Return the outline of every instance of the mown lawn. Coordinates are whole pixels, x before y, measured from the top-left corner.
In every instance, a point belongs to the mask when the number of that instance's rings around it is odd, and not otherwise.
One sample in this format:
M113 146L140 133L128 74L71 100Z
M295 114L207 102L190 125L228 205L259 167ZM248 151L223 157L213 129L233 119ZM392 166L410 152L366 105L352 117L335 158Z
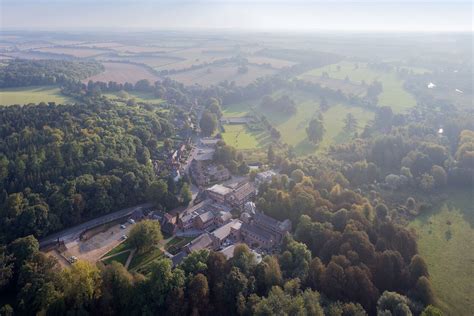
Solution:
M447 315L472 315L474 307L474 202L472 192L468 190L463 192L450 192L448 201L436 207L431 211L420 216L409 225L417 230L419 251L428 264L433 287L439 301L439 305Z
M225 132L222 133L222 136L225 142L239 150L246 150L266 147L270 141L270 136L267 131L252 131L247 128L246 125L241 124L239 125L232 125L224 125Z
M404 112L416 105L416 101L414 97L403 88L403 81L397 77L396 72L384 72L375 70L368 67L367 64L363 63L348 62L344 61L336 64L329 65L319 68L313 69L302 75L307 76L314 76L319 77L325 72L327 72L330 78L345 80L347 78L352 82L359 84L363 82L370 84L374 81L377 80L381 82L383 86L383 91L379 96L379 105L386 106L390 106L394 112L399 113Z
M16 88L0 89L0 105L14 105L16 104L23 105L31 103L50 102L54 102L58 104L74 103L75 101L68 97L61 94L60 89L61 88L49 86L36 86L34 87L26 87Z
M146 252L142 254L138 254L136 253L131 261L129 266L129 270L135 272L139 272L143 271L146 267L154 261L162 256L163 256L163 252L159 249L158 248L154 248L150 251Z
M104 264L109 264L113 261L116 261L122 264L124 266L130 254L130 251L127 251L122 253L111 257L104 260L103 261Z
M112 249L107 253L103 256L105 257L113 255L122 251L127 250L131 248L127 241L124 241Z

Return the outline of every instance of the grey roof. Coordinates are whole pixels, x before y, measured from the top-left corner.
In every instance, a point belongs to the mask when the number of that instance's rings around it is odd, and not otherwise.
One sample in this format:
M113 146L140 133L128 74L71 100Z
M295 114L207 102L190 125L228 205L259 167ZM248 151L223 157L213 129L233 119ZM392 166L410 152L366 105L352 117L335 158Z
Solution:
M207 222L211 220L215 217L214 213L210 211L208 211L204 213L199 215L198 217L203 223Z
M212 240L209 234L208 233L204 233L190 242L186 246L189 251L189 252L196 251L197 251L208 248L212 244Z
M247 231L254 233L252 234L258 235L263 239L265 239L269 241L274 240L274 236L270 233L256 226L250 224L244 223L243 223L241 227L241 230L249 230Z
M236 229L240 229L242 225L242 221L238 220L239 219L235 219L223 225L212 232L212 235L217 238L217 239L222 241L230 235L231 231L232 228Z
M171 259L173 266L174 267L175 267L180 264L185 257L186 257L186 253L184 251L180 251L180 252L173 256Z

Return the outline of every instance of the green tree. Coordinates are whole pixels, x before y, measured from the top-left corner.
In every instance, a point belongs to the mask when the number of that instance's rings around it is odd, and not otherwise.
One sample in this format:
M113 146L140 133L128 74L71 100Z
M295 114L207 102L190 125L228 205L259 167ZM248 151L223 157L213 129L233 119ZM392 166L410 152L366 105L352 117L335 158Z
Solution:
M411 316L412 314L408 306L408 298L395 292L385 291L378 300L377 305L377 311L378 315L394 315L407 316Z
M85 261L77 261L68 269L61 270L60 280L61 290L64 295L66 305L69 309L83 312L91 307L93 300L99 297L100 293L100 288L101 282L100 273L97 267Z
M344 121L344 131L348 133L352 133L356 131L357 127L357 120L353 114L352 113L348 113L345 118Z
M443 314L441 310L432 305L428 305L423 311L421 314L421 316L443 316Z
M163 238L159 222L155 221L147 220L143 220L133 226L130 232L128 242L134 247L136 247L139 253L143 253L150 250L150 249L158 244Z
M447 182L447 174L443 167L437 165L433 165L431 171L431 176L432 176L434 180L435 186L440 188L445 186Z
M180 190L180 198L182 202L184 205L188 205L189 203L192 199L192 193L188 183L183 183L183 184Z
M320 119L316 118L313 118L309 123L308 127L306 129L309 141L315 144L318 144L323 138L325 131L325 129L323 123Z
M189 283L188 288L189 297L190 301L190 306L192 309L192 314L195 315L200 314L204 314L208 310L209 298L209 290L207 278L203 274L199 273L193 277Z
M208 111L204 111L201 118L200 123L200 127L203 135L206 136L211 136L214 132L216 129L218 125L217 116L213 113Z
M156 204L160 204L164 202L163 201L168 191L168 186L167 184L164 180L161 179L154 181L150 184L147 193L148 198Z

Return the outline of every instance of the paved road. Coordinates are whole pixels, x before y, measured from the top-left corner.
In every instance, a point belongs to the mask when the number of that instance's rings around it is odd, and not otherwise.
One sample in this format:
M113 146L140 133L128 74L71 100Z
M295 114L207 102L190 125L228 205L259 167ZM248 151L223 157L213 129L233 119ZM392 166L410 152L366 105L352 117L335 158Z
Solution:
M40 246L43 246L52 242L53 242L59 238L61 241L68 242L78 239L80 235L84 230L92 228L115 220L120 218L131 214L134 210L144 208L151 207L154 205L150 203L147 203L124 209L111 213L102 216L88 221L78 225L61 231L50 235L40 240Z

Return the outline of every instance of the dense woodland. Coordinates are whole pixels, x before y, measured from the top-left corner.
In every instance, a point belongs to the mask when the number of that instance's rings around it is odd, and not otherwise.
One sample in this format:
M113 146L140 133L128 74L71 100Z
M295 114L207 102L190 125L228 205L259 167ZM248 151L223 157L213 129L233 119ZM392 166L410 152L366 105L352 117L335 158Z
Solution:
M0 183L1 193L0 232L0 294L9 296L0 314L33 315L41 311L49 315L78 314L133 315L401 315L440 315L432 289L427 265L419 254L415 234L403 225L407 219L417 216L447 188L473 186L474 170L474 123L470 112L442 103L428 107L422 103L407 114L394 114L390 108L377 106L377 95L382 88L375 82L366 97L354 97L315 84L281 77L262 78L243 88L227 82L210 88L187 87L168 79L152 83L145 80L130 84L64 81L63 92L80 100L76 105L43 104L26 106L0 107ZM97 265L79 262L60 272L55 261L41 253L36 238L119 208L150 200L165 208L172 208L184 200L178 196L186 179L175 185L165 174L156 175L151 162L163 160L170 148L170 138L179 131L173 122L187 111L192 119L197 119L195 105L204 105L203 134L213 134L223 105L264 97L281 88L299 89L315 95L329 108L333 102L342 100L376 111L375 118L360 135L354 133L350 142L332 146L327 156L296 157L291 146L279 143L268 148L266 163L281 172L272 182L261 187L256 202L259 209L278 219L292 219L294 232L287 236L278 252L265 256L260 264L247 246L238 246L232 259L227 261L221 253L205 251L192 253L175 269L167 258L155 262L149 274L129 273L121 264ZM172 111L164 112L151 105L118 105L100 97L103 92L123 90L149 92L162 99ZM214 159L235 173L247 174L249 170L241 153L220 141ZM276 100L264 98L265 107L291 112L295 104L289 97ZM288 52L277 51L275 57Z
M66 82L82 80L105 70L103 65L95 61L78 61L56 60L30 60L16 59L8 62L6 66L0 67L0 88L19 87L41 85L48 85L65 84Z

